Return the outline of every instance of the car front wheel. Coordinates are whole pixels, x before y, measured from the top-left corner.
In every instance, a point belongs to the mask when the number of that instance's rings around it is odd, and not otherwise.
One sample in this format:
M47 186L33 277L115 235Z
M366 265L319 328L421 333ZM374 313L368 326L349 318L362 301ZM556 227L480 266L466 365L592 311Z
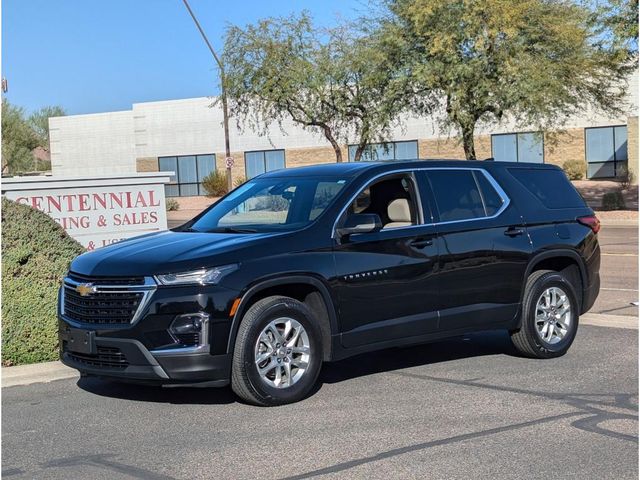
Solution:
M237 395L249 403L262 406L272 406L295 402L305 397L314 385L320 370L322 359L322 346L320 330L313 318L312 314L304 304L292 298L281 296L273 296L258 301L250 307L242 319L236 338L232 368L232 388Z

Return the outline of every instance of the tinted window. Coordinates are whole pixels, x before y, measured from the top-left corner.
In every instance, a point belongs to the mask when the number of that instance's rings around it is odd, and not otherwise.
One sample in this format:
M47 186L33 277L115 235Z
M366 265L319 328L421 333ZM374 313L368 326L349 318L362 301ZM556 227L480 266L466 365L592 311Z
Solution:
M585 143L587 166L587 178L602 178L615 177L618 173L620 166L626 164L627 158L627 126L617 126L615 127L607 127L587 128L585 131Z
M480 218L485 216L485 212L477 184L472 171L468 170L435 170L427 172L435 196L441 222L473 219L474 218Z
M487 216L495 215L503 205L503 200L484 174L476 170L474 173L482 194L486 213Z
M158 159L160 171L171 171L175 173L171 178L171 183L165 186L166 195L171 197L178 196L194 196L206 194L202 186L202 180L215 169L215 155L211 154L207 155L191 155L175 157L161 157Z
M525 162L528 163L544 163L544 147L542 133L532 133L502 134L492 135L492 155L495 161Z
M544 163L544 153L542 135L535 133L525 133L521 134L518 134L517 141L518 139L518 162L539 163Z
M395 160L413 160L418 158L418 141L402 141L400 142L372 143L367 145L363 151L360 161L372 161ZM349 161L354 161L357 149L357 145L349 145L348 152Z
M562 171L558 170L544 169L523 169L515 168L509 170L512 175L544 204L548 208L568 208L585 207L584 201Z
M266 151L245 152L245 173L247 178L250 179L263 173L279 169L285 168L285 154L284 150L270 150Z
M492 155L495 161L517 162L517 139L515 134L511 134L509 135L492 135Z

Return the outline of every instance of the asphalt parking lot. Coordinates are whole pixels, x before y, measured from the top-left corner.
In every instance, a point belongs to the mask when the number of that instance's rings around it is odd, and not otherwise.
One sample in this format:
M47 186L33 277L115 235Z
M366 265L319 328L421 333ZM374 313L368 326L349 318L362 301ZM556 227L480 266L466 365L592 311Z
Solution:
M602 256L601 273L601 292L591 312L598 313L620 315L638 316L638 306L631 303L638 302L638 227L604 225L599 235Z
M115 384L92 379L72 379L2 389L2 473L5 478L187 479L192 478L439 478L545 478L624 479L638 477L638 330L582 325L572 349L562 358L546 361L517 358L505 333L483 333L422 346L367 354L325 366L315 393L299 404L267 409L239 404L229 389L165 389ZM600 238L603 254L602 291L593 312L637 317L638 284L637 227L604 227Z

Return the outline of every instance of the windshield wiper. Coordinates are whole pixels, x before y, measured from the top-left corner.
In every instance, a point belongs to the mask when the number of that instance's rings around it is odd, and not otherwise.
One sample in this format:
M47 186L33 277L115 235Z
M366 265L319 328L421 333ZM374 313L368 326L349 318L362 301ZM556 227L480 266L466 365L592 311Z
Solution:
M258 231L259 230L248 228L225 227L219 227L217 228L212 229L205 231L208 233L257 233Z

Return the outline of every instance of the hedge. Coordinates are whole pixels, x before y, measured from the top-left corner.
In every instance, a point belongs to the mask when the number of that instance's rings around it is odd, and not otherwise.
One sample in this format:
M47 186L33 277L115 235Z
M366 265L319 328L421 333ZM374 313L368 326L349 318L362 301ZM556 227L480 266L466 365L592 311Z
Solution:
M605 193L602 198L602 209L607 211L616 210L621 210L626 208L625 201L621 191L614 191Z
M54 360L58 358L57 322L56 311L58 289L72 259L84 251L83 247L73 239L50 217L39 211L3 198L1 206L2 274L2 364L6 366Z

